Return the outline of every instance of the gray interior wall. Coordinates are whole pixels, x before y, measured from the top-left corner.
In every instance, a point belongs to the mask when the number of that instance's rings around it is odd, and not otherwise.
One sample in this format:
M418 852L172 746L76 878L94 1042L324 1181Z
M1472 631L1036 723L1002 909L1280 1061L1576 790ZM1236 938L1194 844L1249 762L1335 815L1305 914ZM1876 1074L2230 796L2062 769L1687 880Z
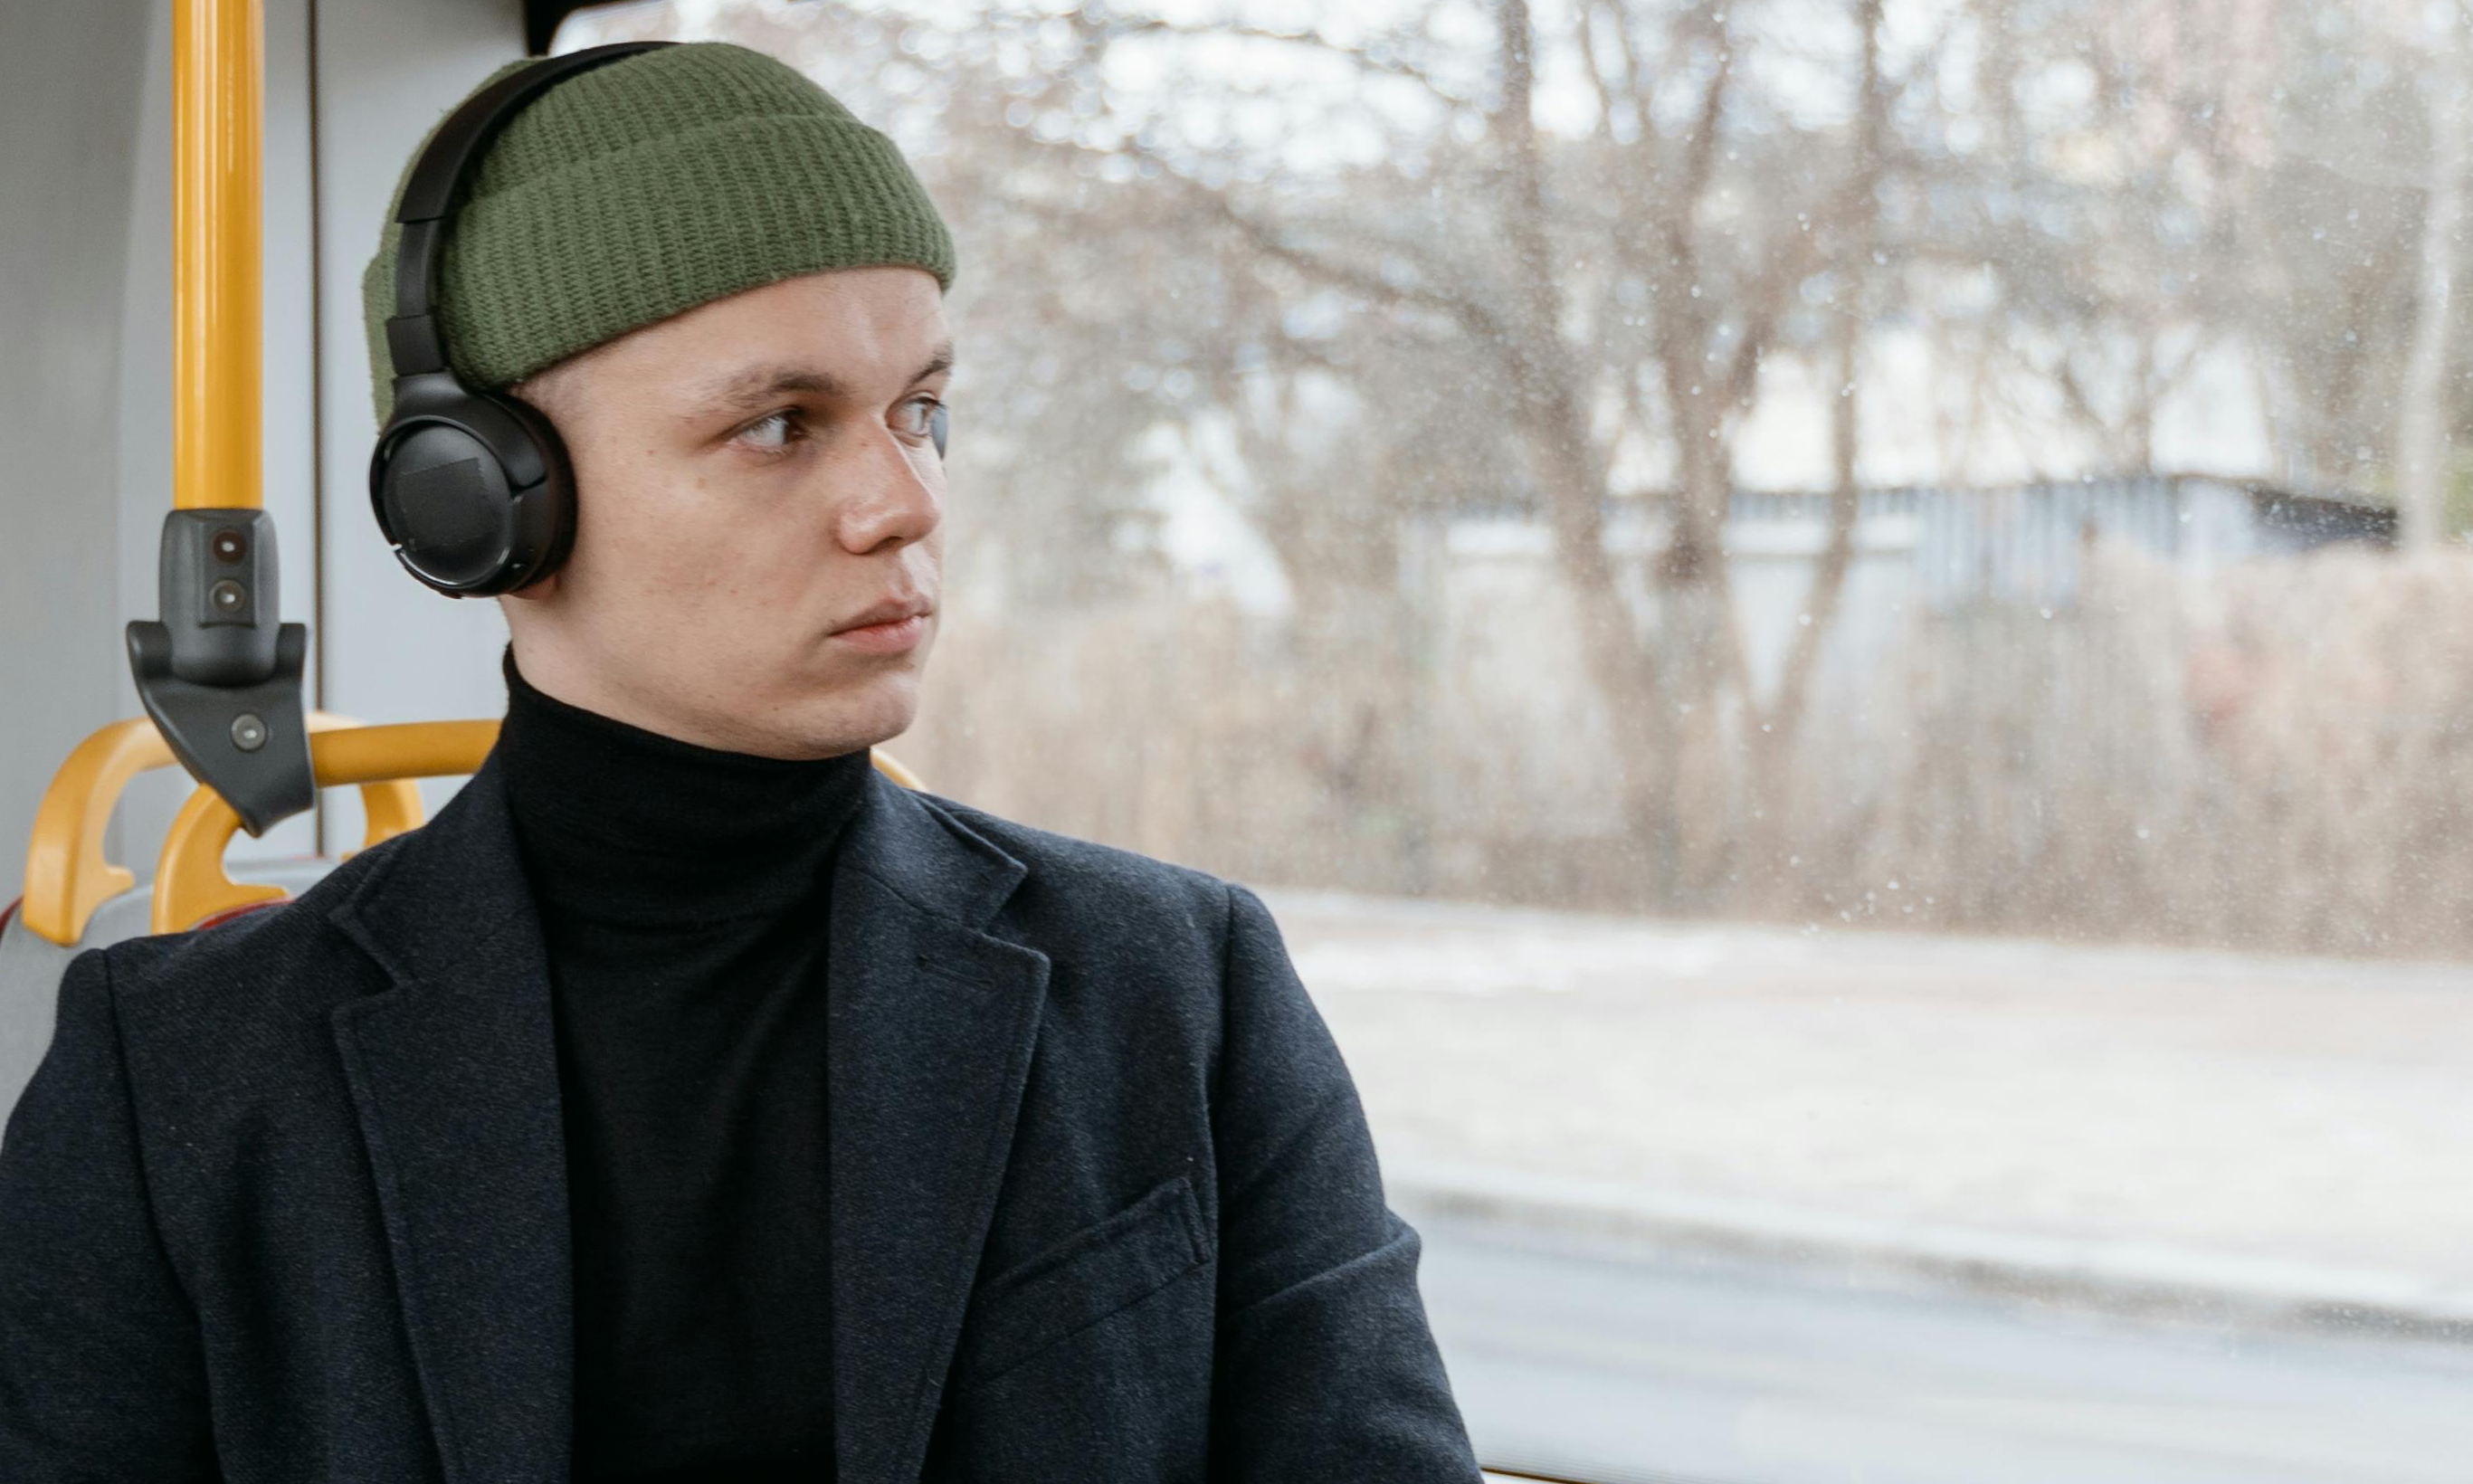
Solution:
M367 467L375 429L359 295L360 275L376 248L395 183L408 156L433 124L484 76L523 51L520 7L508 0L390 0L390 4L325 4L318 12L320 338L318 402L324 433L321 472L325 497L322 553L325 705L372 723L501 715L506 702L497 661L507 632L494 600L451 600L427 590L401 570L379 536L367 501ZM329 849L352 844L362 825L356 799L338 792L324 810ZM433 813L461 783L450 779L423 783Z
M35 808L53 773L78 740L113 719L140 714L120 637L127 620L155 616L156 535L171 499L171 0L133 6L15 8L0 66L0 344L27 347L0 364L0 511L7 515L6 573L0 584L0 901L16 895ZM311 320L307 0L268 0L263 306L265 501L282 532L285 617L305 619L314 603ZM147 874L154 848L191 784L169 772L139 779L127 795L111 836L116 856ZM314 824L305 817L233 847L235 860L314 850Z
M141 6L18 6L11 8L0 51L0 902L17 895L18 862L43 784L74 743L116 712L119 636L120 332L147 48L148 12Z
M171 496L171 1L120 6L12 8L0 56L0 343L27 349L0 363L0 903L18 894L24 847L41 791L75 742L113 719L140 714L121 644L126 621L155 615L156 539ZM373 720L499 714L504 701L494 663L505 631L492 603L444 600L417 586L392 563L367 513L364 474L372 427L357 292L397 170L421 133L469 84L521 49L520 9L510 0L392 0L385 6L266 0L263 498L280 532L285 617L313 624L310 697L327 708ZM112 831L116 857L147 874L153 849L191 784L171 772L133 783ZM318 825L306 817L232 846L235 861L316 850ZM329 838L348 844L361 826L356 800L331 794ZM456 785L429 785L433 808Z
M76 743L109 721L143 714L129 678L121 634L129 619L155 616L156 537L171 500L171 0L142 0L132 5L11 7L0 50L0 903L18 896L33 818L44 787ZM267 0L263 241L263 499L281 532L284 617L310 620L317 599L314 312L309 0ZM123 801L110 838L113 856L147 876L170 818L193 785L169 770L137 780ZM0 974L0 1048L38 1051L51 1018L48 985ZM315 823L306 816L231 848L236 862L313 850ZM22 1053L0 1067L0 1110L10 1106L30 1064Z

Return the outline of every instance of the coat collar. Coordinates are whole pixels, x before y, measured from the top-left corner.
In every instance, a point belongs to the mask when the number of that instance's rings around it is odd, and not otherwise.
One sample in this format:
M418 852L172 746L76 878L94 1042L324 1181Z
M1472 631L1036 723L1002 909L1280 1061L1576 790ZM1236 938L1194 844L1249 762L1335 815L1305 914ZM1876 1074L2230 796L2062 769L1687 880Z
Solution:
M394 1281L447 1484L567 1477L573 1409L571 1263L565 1161L547 964L495 757L426 826L413 833L333 910L332 920L387 972L390 988L337 1008L333 1030L364 1137L390 1247ZM830 1230L839 1477L858 1484L917 1477L1008 1158L1049 969L1046 955L986 929L1027 868L944 811L876 775L835 858L828 952Z

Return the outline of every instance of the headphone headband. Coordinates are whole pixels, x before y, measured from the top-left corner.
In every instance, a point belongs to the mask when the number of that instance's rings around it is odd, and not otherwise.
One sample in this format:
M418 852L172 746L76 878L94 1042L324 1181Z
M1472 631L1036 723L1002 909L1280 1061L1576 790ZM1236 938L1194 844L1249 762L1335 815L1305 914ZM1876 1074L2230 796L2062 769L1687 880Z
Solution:
M672 43L649 41L610 44L533 62L488 85L459 106L433 132L407 178L395 220L401 226L396 263L396 314L385 325L396 402L372 456L370 484L373 515L400 562L421 583L454 596L486 596L517 589L560 565L572 540L574 519L572 476L554 426L518 398L466 387L449 366L433 300L448 214L460 182L503 124L546 89L579 73Z
M393 377L398 385L407 377L446 370L445 348L436 322L433 298L444 248L444 227L455 191L465 174L500 129L537 96L567 78L626 58L676 44L669 41L635 41L607 44L542 60L514 73L468 98L440 126L411 172L395 220L403 227L396 265L396 315L387 322L386 336Z

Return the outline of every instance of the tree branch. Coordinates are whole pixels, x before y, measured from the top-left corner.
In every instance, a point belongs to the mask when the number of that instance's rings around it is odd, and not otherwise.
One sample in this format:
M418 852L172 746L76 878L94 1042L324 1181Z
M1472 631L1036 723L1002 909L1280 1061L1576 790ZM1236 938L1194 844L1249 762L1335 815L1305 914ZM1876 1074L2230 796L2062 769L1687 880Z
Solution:
M1113 36L1163 34L1187 37L1230 36L1289 43L1341 58L1365 70L1416 82L1443 103L1465 106L1474 99L1455 91L1424 67L1398 58L1377 58L1364 47L1339 42L1311 30L1292 31L1240 24L1189 25L1157 18L1144 18L1113 23L1109 28Z

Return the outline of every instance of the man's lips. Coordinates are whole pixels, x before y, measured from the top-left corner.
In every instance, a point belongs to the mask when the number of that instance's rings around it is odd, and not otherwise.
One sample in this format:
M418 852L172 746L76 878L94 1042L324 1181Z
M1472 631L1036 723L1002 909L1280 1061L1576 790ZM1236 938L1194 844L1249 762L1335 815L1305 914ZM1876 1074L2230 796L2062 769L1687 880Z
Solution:
M861 628L891 624L909 617L925 615L933 610L933 604L923 597L897 597L881 601L852 618L832 632L839 634Z
M889 655L906 652L914 648L924 638L928 626L928 610L918 610L880 621L854 625L834 632L830 637L836 641L867 653Z

